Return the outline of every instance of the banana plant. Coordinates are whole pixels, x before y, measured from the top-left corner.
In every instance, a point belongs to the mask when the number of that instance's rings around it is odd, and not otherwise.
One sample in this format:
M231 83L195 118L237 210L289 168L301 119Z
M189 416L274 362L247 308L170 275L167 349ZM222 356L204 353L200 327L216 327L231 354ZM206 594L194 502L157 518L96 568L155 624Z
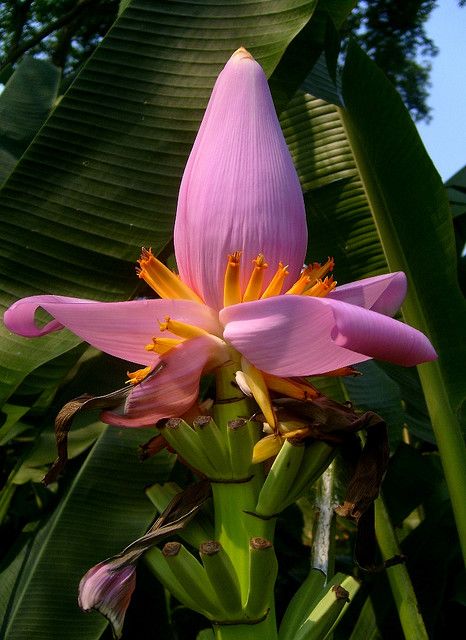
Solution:
M320 80L310 71L332 61L334 37L354 3L285 0L201 4L136 0L122 3L119 18L20 159L1 190L3 306L1 393L8 419L0 433L12 459L11 478L27 468L26 482L38 496L38 470L53 460L33 453L41 450L35 435L48 439L59 399L65 406L56 425L60 456L47 475L52 490L45 490L52 513L42 511L35 527L29 525L4 560L1 594L5 638L42 637L104 637L105 620L94 613L84 619L76 598L80 576L80 608L97 609L111 621L115 634L131 638L131 608L137 606L140 581L147 568L204 627L210 620L215 638L269 637L324 638L337 631L360 584L354 571L327 567L326 575L314 567L284 614L273 598L274 582L283 570L273 544L278 515L309 491L329 464L341 465L339 452L357 444L359 428L368 434L358 462L379 451L367 505L351 481L337 512L358 524L357 547L370 519L389 452L378 442L385 423L398 425L390 440L394 450L406 425L417 443L437 441L463 550L466 544L465 457L461 428L464 301L457 282L453 228L445 191L397 94L364 53L350 43L341 74L325 71ZM407 573L388 563L395 603L407 638L412 631L405 602L416 608ZM127 386L122 369L104 360L102 368L121 380L116 393L96 377L99 356L80 345L82 340L131 364ZM371 358L412 366L422 362L414 396L393 367L363 364L360 378L354 365ZM374 517L384 561L390 560L385 541L393 534L385 508L377 506ZM92 430L93 449L64 465L82 428ZM364 414L329 396L333 373ZM166 480L175 460L179 456L173 471L181 484L154 487L145 500L142 485ZM5 522L11 526L15 505L11 490L5 496ZM156 605L169 635L171 623L160 591ZM211 483L206 493L188 493L193 478ZM174 211L177 277L162 262L173 264ZM319 387L307 376L332 372ZM145 457L158 453L145 463L137 463L137 444ZM267 76L280 118L280 129L267 86ZM423 420L410 408L417 397ZM392 318L402 302L403 322ZM67 568L48 559L59 553ZM214 373L199 388L200 375ZM424 634L421 617L413 628Z

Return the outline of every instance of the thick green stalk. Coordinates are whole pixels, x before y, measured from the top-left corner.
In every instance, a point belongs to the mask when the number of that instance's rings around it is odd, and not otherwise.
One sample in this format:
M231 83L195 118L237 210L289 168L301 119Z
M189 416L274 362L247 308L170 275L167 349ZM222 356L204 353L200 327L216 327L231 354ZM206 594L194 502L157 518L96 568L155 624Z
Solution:
M275 519L261 519L254 515L260 490L263 484L263 473L261 465L252 465L252 454L253 438L249 442L251 464L246 474L226 482L212 482L215 525L214 539L220 543L233 564L238 578L243 606L248 599L250 582L250 539L260 537L272 541ZM244 446L244 439L228 438L228 425L232 420L251 417L252 409L248 400L244 398L238 388L233 384L235 371L239 368L235 363L221 368L217 373L217 400L214 410L214 418L220 430L229 441L230 455L233 459L236 454L235 450L236 446ZM273 597L272 601L266 604L264 612L265 618L259 622L250 620L256 624L214 624L215 640L243 639L253 637L257 640L274 640L277 636ZM244 456L244 451L238 451L237 456ZM249 428L254 429L256 425L250 424Z
M401 625L406 639L427 640L428 636L423 620L420 614L414 590L405 564L397 564L387 568L387 574L397 607ZM398 543L387 512L380 496L375 503L376 525L376 536L384 561L400 554Z
M267 617L262 621L253 625L244 624L236 625L214 625L214 634L215 640L273 640L277 638L275 617L271 611Z

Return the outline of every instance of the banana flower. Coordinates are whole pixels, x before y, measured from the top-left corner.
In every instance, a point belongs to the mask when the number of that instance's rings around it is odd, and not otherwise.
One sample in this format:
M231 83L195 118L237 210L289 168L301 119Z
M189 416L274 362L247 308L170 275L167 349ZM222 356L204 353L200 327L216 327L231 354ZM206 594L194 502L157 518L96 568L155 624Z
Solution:
M248 384L263 410L268 389L278 389L291 378L327 373L373 358L410 366L437 358L429 341L420 331L390 317L398 310L406 294L406 279L404 273L392 273L337 287L331 275L333 260L303 266L307 245L306 217L300 184L280 128L263 69L243 47L234 53L218 77L183 176L179 194L174 234L175 252L179 276L168 269L148 249L142 252L137 274L155 290L159 298L107 303L53 295L39 295L18 300L4 315L5 325L12 331L25 337L37 337L66 328L100 350L142 367L129 375L130 389L122 406L104 412L101 419L110 424L131 427L152 425L162 418L180 416L196 403L201 375L234 360L247 377ZM54 318L41 328L35 323L35 313L40 306ZM156 375L150 375L163 361L166 366Z

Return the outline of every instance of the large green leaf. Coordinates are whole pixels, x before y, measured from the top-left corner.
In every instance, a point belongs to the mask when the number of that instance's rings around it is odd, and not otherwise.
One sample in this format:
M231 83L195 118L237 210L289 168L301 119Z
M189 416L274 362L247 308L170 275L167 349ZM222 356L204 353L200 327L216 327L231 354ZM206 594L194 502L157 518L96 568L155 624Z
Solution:
M466 357L466 302L458 286L455 241L447 195L440 178L424 148L414 125L399 96L384 75L354 43L349 49L342 81L345 108L342 112L351 145L356 158L391 269L405 271L411 286L403 310L407 321L424 331L430 336L440 356L438 363L426 366L439 368L454 411L458 412L466 397L466 377L462 374Z
M440 178L424 148L414 125L399 96L389 81L370 59L354 44L350 45L343 72L342 85L345 108L341 113L391 269L405 271L411 287L403 307L403 314L408 322L425 332L431 339L439 355L439 360L419 366L419 372L444 468L458 528L464 559L466 563L466 449L461 427L466 427L464 363L466 359L466 303L458 283L455 239L447 195Z
M0 584L0 608L3 625L0 634L5 640L64 640L93 640L99 637L107 622L97 614L85 615L77 607L77 588L81 577L92 565L119 551L144 531L153 516L153 508L143 492L148 483L165 481L172 465L172 457L163 454L143 463L137 460L137 446L148 438L147 432L136 430L122 431L109 427L100 438L49 521L33 536L26 540L22 549L3 568Z
M24 57L6 84L0 98L0 184L3 182L36 134L48 115L56 99L60 77L60 70L49 62L29 57Z
M275 70L270 78L269 83L277 110L279 114L287 105L297 89L304 81L324 49L329 49L329 31L333 34L343 25L346 18L357 3L357 0L318 0L312 19L290 44Z
M216 76L232 52L241 45L248 46L270 75L289 43L310 19L316 2L308 0L242 0L231 4L216 0L163 1L135 0L123 13L53 113L4 186L0 195L1 223L0 271L3 281L0 309L21 296L47 292L96 299L125 299L135 291L134 263L142 245L151 245L157 253L169 242L181 174ZM0 336L0 396L4 398L37 366L77 345L75 339L64 332L35 341L34 350L23 340L14 338L2 329Z

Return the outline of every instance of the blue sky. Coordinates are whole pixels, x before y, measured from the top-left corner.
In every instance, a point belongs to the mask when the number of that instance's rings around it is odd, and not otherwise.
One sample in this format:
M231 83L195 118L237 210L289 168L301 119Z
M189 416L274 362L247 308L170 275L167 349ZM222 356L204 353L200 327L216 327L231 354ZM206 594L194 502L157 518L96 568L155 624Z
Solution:
M432 119L429 124L419 123L418 130L428 151L444 182L466 164L466 8L460 9L456 0L440 0L439 5L432 13L426 27L428 35L440 50L439 55L432 60L432 67L430 95L428 102L432 109Z

